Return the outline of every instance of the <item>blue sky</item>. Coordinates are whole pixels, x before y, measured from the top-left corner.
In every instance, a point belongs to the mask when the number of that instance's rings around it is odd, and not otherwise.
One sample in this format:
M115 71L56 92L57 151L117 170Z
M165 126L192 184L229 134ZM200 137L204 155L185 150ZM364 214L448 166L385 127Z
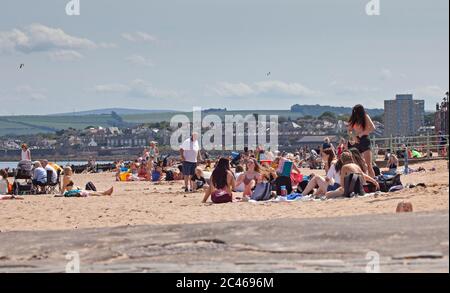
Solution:
M364 9L369 0L226 0L109 1L105 0L81 0L81 16L67 16L65 12L66 0L42 0L38 1L12 0L0 3L0 115L19 114L45 114L114 107L189 110L194 106L211 107L226 107L232 109L287 109L293 104L326 104L344 106L362 103L368 107L383 107L383 100L392 98L398 93L412 93L417 98L426 99L426 109L432 109L448 89L449 71L449 0L381 0L381 16L367 16ZM21 63L25 64L25 68L17 69Z

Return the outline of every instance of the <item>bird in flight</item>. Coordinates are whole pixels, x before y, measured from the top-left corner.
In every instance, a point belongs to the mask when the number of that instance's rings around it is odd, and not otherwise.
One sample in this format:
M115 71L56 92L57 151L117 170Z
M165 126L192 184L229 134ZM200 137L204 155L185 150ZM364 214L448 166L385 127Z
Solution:
M20 64L19 69L22 69L24 66L24 64Z

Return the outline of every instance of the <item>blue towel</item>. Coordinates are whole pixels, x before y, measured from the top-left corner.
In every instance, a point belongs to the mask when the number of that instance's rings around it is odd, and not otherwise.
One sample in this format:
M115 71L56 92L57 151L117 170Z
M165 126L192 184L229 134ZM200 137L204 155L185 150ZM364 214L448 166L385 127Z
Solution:
M303 197L302 194L298 193L292 193L287 196L287 200L295 200L295 199Z

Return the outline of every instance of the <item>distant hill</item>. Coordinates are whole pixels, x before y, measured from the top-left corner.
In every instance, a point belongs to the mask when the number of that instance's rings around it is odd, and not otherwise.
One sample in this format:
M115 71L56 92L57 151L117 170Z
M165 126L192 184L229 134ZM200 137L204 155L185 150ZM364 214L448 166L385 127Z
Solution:
M337 107L333 106L311 105L302 105L296 104L291 107L291 111L303 115L310 115L314 117L318 117L325 112L331 112L337 115L350 115L352 111L352 107ZM384 114L384 109L366 109L369 115L376 116Z
M112 113L110 112L115 112L119 115L130 115L147 114L162 113L175 112L177 111L169 110L147 110L137 109L117 108L108 108L104 109L100 109L84 111L74 112L68 113L54 114L50 116L75 116L96 115L108 115Z

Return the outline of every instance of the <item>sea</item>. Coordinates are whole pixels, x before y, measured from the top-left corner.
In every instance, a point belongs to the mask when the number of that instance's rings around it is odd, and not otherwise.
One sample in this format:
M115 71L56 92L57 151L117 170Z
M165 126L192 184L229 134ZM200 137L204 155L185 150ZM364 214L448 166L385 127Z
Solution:
M76 165L74 166L81 165L86 165L87 163L87 161L56 161L55 163L61 166L70 165ZM10 161L11 162L0 162L0 169L5 169L10 168L8 169L13 169L17 167L18 161L14 162ZM112 161L96 161L97 164L108 164L113 163Z

